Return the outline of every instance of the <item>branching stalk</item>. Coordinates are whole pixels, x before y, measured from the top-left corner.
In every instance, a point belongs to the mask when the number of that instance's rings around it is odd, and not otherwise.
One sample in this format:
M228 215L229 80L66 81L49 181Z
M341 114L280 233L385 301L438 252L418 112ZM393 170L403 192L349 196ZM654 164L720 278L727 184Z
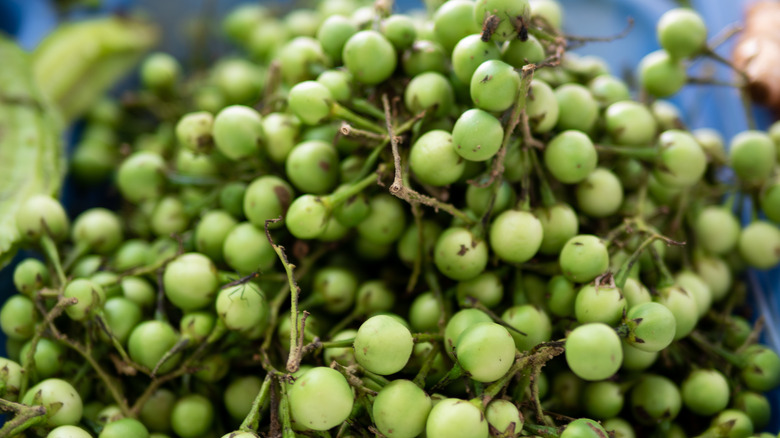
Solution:
M303 346L298 342L302 331L299 325L298 300L301 292L294 275L294 271L295 265L289 262L283 247L274 242L269 230L269 225L281 221L282 217L278 217L280 218L265 220L265 232L268 240L282 263L288 278L291 301L290 319L291 323L290 340L290 350L287 365L287 372L294 373L299 369L302 350Z
M422 194L410 188L404 184L403 180L401 159L399 149L401 140L395 133L391 114L389 101L387 95L382 95L385 112L387 132L390 137L390 141L393 155L394 165L394 177L393 182L389 188L390 193L399 198L411 204L417 203L426 205L433 208L437 211L442 210L470 225L475 224L472 219L453 205L439 200L433 197Z
M259 391L252 404L249 414L246 416L239 429L243 431L250 431L254 432L258 431L260 421L262 416L261 414L263 405L267 402L270 396L270 391L273 380L270 374L267 374Z

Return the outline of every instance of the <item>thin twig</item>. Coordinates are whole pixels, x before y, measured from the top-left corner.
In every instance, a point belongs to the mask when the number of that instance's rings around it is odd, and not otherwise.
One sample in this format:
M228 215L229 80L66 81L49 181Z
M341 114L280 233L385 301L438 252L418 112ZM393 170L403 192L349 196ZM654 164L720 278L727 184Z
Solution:
M565 53L568 48L568 44L565 38L559 35L553 38L549 41L548 45L552 54L547 57L544 61L535 65L534 69L536 70L546 67L553 68L560 66ZM539 36L539 34L535 34L535 36Z
M435 198L420 193L406 186L403 182L401 159L399 151L399 146L401 142L401 138L395 135L392 120L389 101L387 95L383 95L382 98L385 111L387 132L390 137L390 141L393 155L394 165L394 177L393 182L389 188L390 193L397 197L406 201L411 204L418 203L434 208L435 211L442 210L470 225L474 225L474 220L451 204L443 202Z
M758 342L760 335L764 328L766 321L762 314L756 321L752 330L741 346L736 350L736 353L741 353L745 351L748 347Z
M708 42L707 46L713 50L720 46L737 34L745 30L741 23L735 22L728 26L723 29L718 33Z
M525 111L530 85L533 78L533 73L537 66L533 64L529 64L522 68L521 79L521 83L516 95L515 102L512 108L507 124L504 128L504 135L501 146L495 156L489 177L482 181L469 181L469 183L477 187L484 188L489 186L501 178L504 172L504 160L506 155L510 140L515 130L520 123L522 115ZM500 187L499 183L496 187Z
M279 387L275 384L278 379L272 379L275 381L271 384L270 393L270 402L271 410L269 431L267 437L277 437L281 436L281 425L279 419L280 408L279 395ZM281 384L284 385L284 381L280 381Z
M756 129L757 124L752 109L752 101L749 94L748 87L751 82L752 82L750 76L742 69L735 64L729 59L717 53L714 49L707 47L702 54L728 67L740 76L745 85L739 88L740 92L740 96L742 101L749 129Z
M741 84L725 81L712 77L693 77L689 76L687 79L687 84L692 85L704 85L719 86L735 88L740 88L745 85Z
M443 334L427 333L415 333L411 335L414 343L431 342L441 342L444 338Z
M267 352L274 338L273 334L278 322L278 315L281 307L289 296L289 282L286 282L275 295L269 306L270 310L269 324L264 334L264 341L260 348L260 352ZM328 246L323 246L302 260L301 264L295 272L295 276L296 280L302 278L310 269L318 259L328 253L331 248Z
M115 384L111 377L100 365L87 348L75 340L71 340L65 335L61 333L54 323L54 319L68 306L79 302L74 298L66 298L62 297L51 311L47 313L41 304L39 309L45 317L45 322L55 339L75 351L85 359L91 366L100 379L107 388L118 405L124 415L129 415L130 411L127 401L120 390Z
M61 315L65 308L78 302L76 298L65 298L58 294L58 303L48 312L40 300L35 300L35 304L39 311L44 317L43 321L38 325L31 341L27 356L23 362L26 364L20 385L20 394L25 394L29 384L29 379L36 369L35 362L35 354L37 350L37 346L45 331L48 327L53 326L54 319Z
M184 338L176 343L176 344L167 351L163 355L152 370L150 375L152 378L156 377L161 367L174 357L177 354L185 350L190 343L190 339Z
M67 282L67 281L55 242L48 234L41 235L40 243L43 250L47 257L54 267L60 287L64 288ZM48 229L45 223L43 223L44 228Z
M656 249L652 245L656 240L660 240L664 242L668 245L680 246L684 246L687 242L679 242L657 233L648 232L647 229L639 227L639 231L646 234L650 234L637 248L630 256L620 267L614 277L616 286L621 289L623 288L628 278L633 265L638 261L643 251L648 248L651 252ZM671 277L671 274L668 274L668 269L663 265L658 268L667 271L664 275L664 277Z
M546 361L541 361L532 367L530 379L530 385L531 399L534 409L537 421L548 426L554 426L548 422L544 414L539 394L539 377L541 373L541 369L546 365Z
M436 356L441 353L441 342L434 342L436 343L431 343L432 347L430 351L426 355L423 360L422 365L419 371L412 381L421 388L425 388L426 377L431 370L433 368Z
M509 330L513 331L523 336L527 336L528 334L516 328L501 318L494 312L488 308L478 300L471 296L466 296L464 302L464 307L477 309L483 312L489 316L494 322L503 326Z
M303 345L299 341L303 336L303 330L299 327L298 312L298 300L301 292L294 275L294 271L295 265L289 262L283 246L276 244L271 236L269 229L270 224L282 221L282 215L277 218L273 219L269 219L265 221L265 230L266 236L283 265L288 278L291 299L290 322L291 320L290 343L290 350L287 365L287 371L294 374L299 368Z
M360 137L375 140L384 140L387 136L382 135L369 131L356 128L346 122L342 122L342 123L339 129L339 133L344 136L351 137Z
M164 383L193 372L195 362L200 359L210 346L214 345L226 333L227 329L222 320L217 320L217 322L206 340L200 344L196 350L180 364L177 369L167 374L153 378L140 397L135 402L130 409L129 416L135 418L148 400Z
M354 342L354 337L346 339L335 341L321 341L319 337L315 337L311 342L305 345L302 349L302 355L306 355L312 352L320 350L326 348L344 348L351 347Z
M507 373L501 378L487 387L483 393L482 397L484 406L486 405L507 386L515 375L529 366L541 366L550 360L564 352L564 349L560 342L549 342L539 344L528 354L522 355L518 354L514 363Z
M625 38L630 33L634 26L635 21L632 17L628 17L626 27L619 33L614 35L603 37L589 37L569 35L564 35L564 38L575 43L568 46L570 50L576 48L591 42L611 42L616 40Z
M282 430L281 434L282 438L296 438L297 436L292 427L292 422L290 408L287 393L287 382L279 378L279 388L280 396L278 412L281 423Z
M267 374L260 389L252 404L250 411L245 418L240 426L239 430L256 432L258 429L262 414L261 415L262 407L269 398L272 384L272 378L270 374Z
M99 327L110 339L112 344L117 351L120 355L125 364L132 364L130 367L135 371L137 365L130 358L127 352L124 347L121 343L117 338L111 329L108 325L101 311L96 313L94 318L97 323Z

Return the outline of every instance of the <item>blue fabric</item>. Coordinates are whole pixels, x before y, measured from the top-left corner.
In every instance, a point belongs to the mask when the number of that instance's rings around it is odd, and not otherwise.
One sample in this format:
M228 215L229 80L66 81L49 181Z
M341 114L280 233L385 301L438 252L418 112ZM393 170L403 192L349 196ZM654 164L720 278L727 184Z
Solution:
M574 35L605 36L617 34L626 26L628 16L635 19L634 28L626 38L608 43L590 43L578 51L583 54L597 55L606 59L615 75L621 76L635 67L644 55L659 48L654 36L655 24L662 13L677 4L671 0L559 0L565 7L564 23L567 32ZM710 86L690 86L670 100L682 109L686 122L690 128L713 127L719 130L727 140L748 127L736 90L731 88ZM0 30L13 35L25 49L32 49L56 24L57 16L49 0L0 0ZM768 325L764 341L780 352L780 319L776 316L780 310L780 268L767 272L752 272L749 277L752 284L754 307L767 319ZM202 9L202 1L116 0L103 0L102 11L118 11L138 4L179 33L183 25L181 17ZM744 18L742 8L749 0L693 0L694 7L703 15L711 32L717 32ZM0 301L13 294L12 269L5 269L0 272ZM777 430L780 425L780 390L771 394L774 410L772 430ZM219 16L243 0L223 0L218 2L215 14ZM420 0L395 0L400 10L408 10L422 6ZM771 121L770 114L757 108L755 114L761 128L767 128ZM185 48L183 41L174 39L165 42L164 50ZM715 70L718 77L727 80L731 78L730 71L718 65ZM68 18L81 18L97 11L74 10ZM693 68L699 72L713 68L713 63L698 62ZM726 56L733 46L733 38L717 50ZM5 340L0 333L0 353L4 352Z
M676 2L669 0L559 0L565 9L564 21L567 32L575 35L606 36L618 34L625 28L628 16L634 18L636 25L626 38L608 43L591 43L579 50L580 54L596 55L606 59L615 75L622 76L623 72L632 70L645 55L660 48L654 36L656 22L665 11L674 7ZM727 142L736 134L749 128L737 90L730 87L708 85L688 86L670 100L681 109L686 123L691 129L708 127L717 129ZM747 275L751 288L751 299L756 317L763 316L767 323L762 340L776 351L780 352L780 277L780 267L769 271L752 271ZM693 6L704 18L713 37L719 32L742 20L744 16L743 8L749 1L713 0L693 0ZM733 74L728 68L712 61L701 61L693 65L692 75L703 77L714 68L715 76L724 81L733 80ZM769 394L773 407L772 423L769 430L777 431L780 427L780 389ZM767 129L772 122L771 113L761 108L753 108L755 118L760 129ZM736 41L732 38L716 50L719 54L728 57ZM749 222L749 212L742 217Z
M22 47L29 50L33 48L57 23L56 13L49 0L0 0L0 30L13 35Z

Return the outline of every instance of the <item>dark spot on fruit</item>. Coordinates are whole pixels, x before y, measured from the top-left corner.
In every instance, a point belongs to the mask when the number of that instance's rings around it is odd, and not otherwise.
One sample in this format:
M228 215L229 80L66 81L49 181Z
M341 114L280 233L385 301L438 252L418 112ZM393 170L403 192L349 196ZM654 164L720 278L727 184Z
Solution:
M598 437L603 438L608 438L608 435L607 435L602 431L591 423L586 423L588 426L590 428L596 433Z
M291 195L284 186L278 185L274 186L273 190L280 202L282 209L283 214L286 214L287 211L291 202Z
M326 172L328 172L330 169L330 163L329 163L325 161L319 161L318 164L318 166Z
M583 246L584 244L580 242L574 242L574 245L577 246Z
M457 255L461 256L465 255L468 251L468 248L464 245L461 244L461 246L459 252L458 251Z

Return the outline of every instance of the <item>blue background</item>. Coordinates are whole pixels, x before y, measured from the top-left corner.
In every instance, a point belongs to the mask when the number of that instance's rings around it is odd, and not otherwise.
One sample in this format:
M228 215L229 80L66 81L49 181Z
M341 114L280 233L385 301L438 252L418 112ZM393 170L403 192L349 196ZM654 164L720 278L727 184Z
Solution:
M659 48L654 36L655 23L663 12L677 5L670 0L558 0L564 7L564 28L570 35L607 36L622 32L629 16L635 19L634 28L626 38L608 43L591 43L576 51L583 54L597 55L607 60L614 75L621 76L633 69L644 55ZM685 121L690 128L711 127L721 132L727 141L740 131L747 129L747 122L736 91L730 88L713 86L689 86L671 100L683 111ZM204 6L213 4L214 10L209 11L210 16L220 17L243 0L221 0L208 3L204 0L103 0L102 12L134 8L141 9L166 26L160 49L180 54L186 51L185 27L204 11ZM14 36L25 49L32 49L57 23L58 17L49 0L0 0L0 29ZM764 316L768 322L763 341L780 352L780 320L777 316L780 305L780 268L769 272L750 272L749 277L752 284L752 299L759 314ZM704 17L712 36L743 19L743 9L752 0L693 0L692 4ZM14 293L11 279L12 269L0 270L0 301ZM717 77L728 80L731 76L726 69L702 61L692 67L702 72L715 68ZM774 410L773 431L780 427L780 391L775 391L772 395ZM396 0L397 7L405 11L422 6L420 0ZM769 114L761 109L755 109L760 128L767 128L771 121ZM78 9L69 13L68 19L98 13L102 11ZM717 50L727 57L734 43L733 38ZM0 335L0 352L4 351L4 339Z

